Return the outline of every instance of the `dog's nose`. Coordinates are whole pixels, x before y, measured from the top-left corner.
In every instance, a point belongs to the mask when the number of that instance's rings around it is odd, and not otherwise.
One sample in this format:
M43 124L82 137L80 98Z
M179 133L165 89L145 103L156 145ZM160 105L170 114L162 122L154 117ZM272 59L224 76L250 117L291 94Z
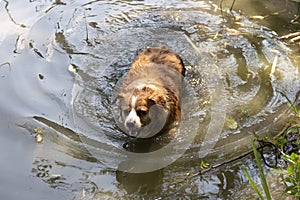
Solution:
M130 129L134 127L135 123L133 122L126 122L127 129L128 128Z

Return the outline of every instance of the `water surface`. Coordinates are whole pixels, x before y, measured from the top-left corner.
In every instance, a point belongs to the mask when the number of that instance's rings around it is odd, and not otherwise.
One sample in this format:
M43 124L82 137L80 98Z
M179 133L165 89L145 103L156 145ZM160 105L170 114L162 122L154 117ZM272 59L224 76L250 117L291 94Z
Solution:
M77 1L57 2L1 3L1 16L6 30L1 32L0 58L1 92L0 102L1 118L2 163L1 172L1 197L12 199L22 198L45 199L53 199L54 195L59 199L124 198L174 198L182 195L188 198L227 199L247 182L240 167L245 164L250 170L253 164L252 160L247 158L217 169L204 175L181 182L188 174L198 172L202 158L211 165L224 162L248 151L250 147L249 140L255 132L259 135L271 135L282 129L287 118L291 113L286 99L280 92L292 100L298 99L299 82L298 67L294 65L289 48L277 39L277 34L270 29L240 14L222 15L217 5L206 1L171 1L167 2L155 1ZM142 144L131 140L123 134L114 119L112 107L112 99L118 83L127 72L132 61L139 51L145 47L167 45L181 56L187 68L185 83L186 94L182 102L186 119L181 125L181 130L171 142L162 136ZM138 163L144 161L143 156L173 161L138 173L129 173L135 164L126 161L131 152L143 151L135 158ZM44 139L40 145L35 142L36 128L41 129Z

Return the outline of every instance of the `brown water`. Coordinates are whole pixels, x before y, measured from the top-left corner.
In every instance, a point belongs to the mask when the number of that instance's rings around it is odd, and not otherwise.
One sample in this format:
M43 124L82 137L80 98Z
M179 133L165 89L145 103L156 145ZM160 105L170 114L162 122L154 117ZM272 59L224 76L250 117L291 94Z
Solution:
M221 12L218 4L208 1L76 1L56 2L44 1L16 2L0 2L1 29L0 34L0 84L1 140L0 195L1 199L147 199L173 199L181 197L185 199L232 199L247 183L242 168L245 164L254 177L257 173L252 157L248 157L196 177L180 182L189 173L197 173L202 159L211 164L216 164L230 160L249 150L249 141L254 132L260 135L271 135L282 128L290 113L287 101L279 92L285 93L291 100L297 100L299 89L299 65L294 61L293 53L284 43L278 40L276 32L283 34L290 28L288 20L292 18L292 11L266 17L263 21L251 20L249 16L270 14L282 8L267 1L258 1L261 9L254 7L251 1L235 5L235 9L243 8L243 12ZM184 117L176 137L170 141L162 136L146 142L131 140L124 135L115 121L112 101L117 86L139 50L145 47L167 45L182 57L187 68L184 87L185 93L182 104ZM35 137L37 128L42 130L43 143L36 143ZM294 3L284 4L287 9L293 8Z

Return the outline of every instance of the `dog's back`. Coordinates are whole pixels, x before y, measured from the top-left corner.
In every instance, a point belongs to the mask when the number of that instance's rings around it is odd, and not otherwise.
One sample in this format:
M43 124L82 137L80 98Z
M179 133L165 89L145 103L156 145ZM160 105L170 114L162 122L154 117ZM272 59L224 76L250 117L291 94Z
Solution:
M185 73L185 69L183 65L183 63L180 57L175 53L169 49L165 46L160 47L148 48L147 48L137 57L135 59L132 66L130 67L133 69L142 66L146 66L146 65L155 63L156 64L166 66L173 68L183 75L184 77Z

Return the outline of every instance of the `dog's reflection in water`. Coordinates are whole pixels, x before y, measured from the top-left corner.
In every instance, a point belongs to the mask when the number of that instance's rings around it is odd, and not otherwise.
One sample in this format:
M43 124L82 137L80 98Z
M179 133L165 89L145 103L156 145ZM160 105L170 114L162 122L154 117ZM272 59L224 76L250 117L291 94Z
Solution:
M125 189L128 194L146 194L150 195L152 193L160 193L162 187L163 181L163 170L158 170L154 171L145 173L131 173L119 171L116 172L116 178L119 183L120 183L119 187L123 189Z

